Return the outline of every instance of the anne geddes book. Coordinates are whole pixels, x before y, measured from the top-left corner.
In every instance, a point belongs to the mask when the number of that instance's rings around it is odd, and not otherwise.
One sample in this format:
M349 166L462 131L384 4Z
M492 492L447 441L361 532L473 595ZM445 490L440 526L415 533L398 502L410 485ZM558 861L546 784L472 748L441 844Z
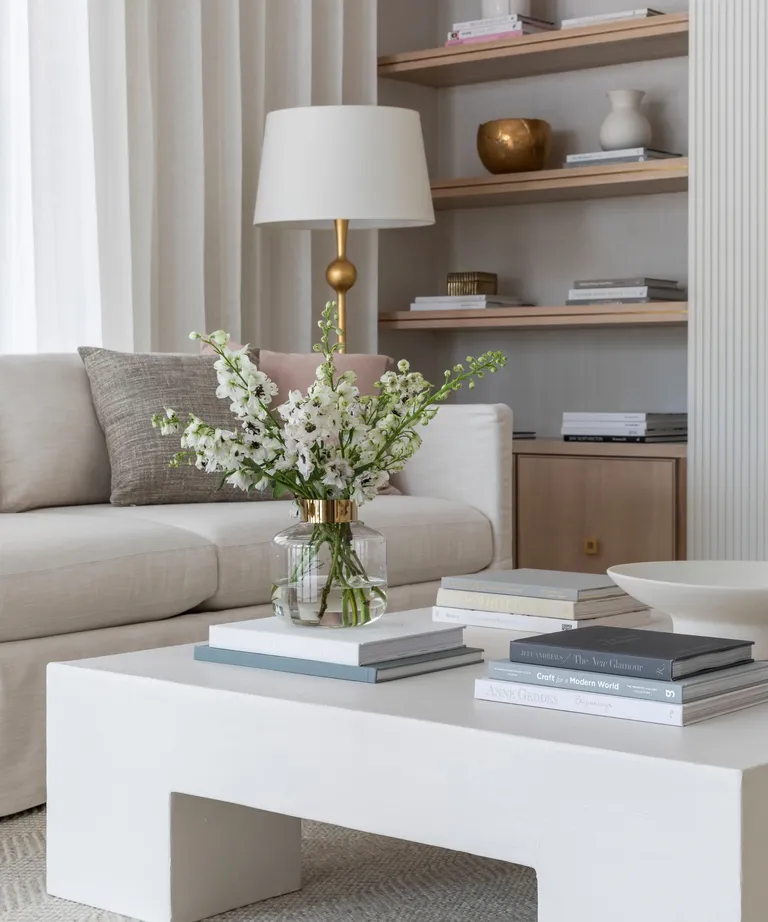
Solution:
M356 629L332 629L296 626L275 616L246 621L215 625L209 627L209 646L214 648L358 666L453 649L463 645L463 625L433 623L431 608L414 612L386 615L379 621Z

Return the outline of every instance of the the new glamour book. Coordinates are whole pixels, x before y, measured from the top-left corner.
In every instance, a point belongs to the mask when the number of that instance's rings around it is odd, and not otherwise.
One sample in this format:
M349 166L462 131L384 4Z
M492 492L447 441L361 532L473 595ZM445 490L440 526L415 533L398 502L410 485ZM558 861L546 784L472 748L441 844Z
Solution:
M357 630L324 630L311 627L296 626L277 617L271 617L209 626L209 646L218 648L356 666L363 666L408 656L418 656L456 648L463 645L463 626L433 623L431 608L418 611L391 615Z
M563 688L600 694L677 704L689 703L756 685L768 685L768 662L753 662L727 669L695 675L678 681L670 682L626 676L617 676L548 666L544 667L525 663L514 663L503 660L495 660L488 663L487 675L489 679L529 685L540 685L559 689Z
M520 568L509 570L501 570L469 575L443 577L441 584L442 588L494 593L534 598L553 599L576 602L622 595L624 594L607 575L573 573L560 571Z
M645 631L626 628L595 627L584 630L545 635L510 642L510 661L619 675L624 675L668 681L711 670L729 667L752 660L752 642L681 634Z
M214 648L206 644L194 647L194 660L221 664L368 683L378 683L480 663L483 659L483 650L464 646L451 650L377 663L367 666L357 666L298 659Z

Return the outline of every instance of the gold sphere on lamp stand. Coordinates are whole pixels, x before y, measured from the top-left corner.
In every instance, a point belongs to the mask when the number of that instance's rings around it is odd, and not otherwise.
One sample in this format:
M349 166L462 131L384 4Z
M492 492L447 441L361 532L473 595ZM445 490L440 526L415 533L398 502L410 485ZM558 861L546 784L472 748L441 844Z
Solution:
M341 345L341 352L346 352L346 294L353 287L357 280L357 270L347 257L346 253L349 219L337 219L333 222L335 226L337 257L327 268L326 278L329 285L336 293L338 315L339 341Z

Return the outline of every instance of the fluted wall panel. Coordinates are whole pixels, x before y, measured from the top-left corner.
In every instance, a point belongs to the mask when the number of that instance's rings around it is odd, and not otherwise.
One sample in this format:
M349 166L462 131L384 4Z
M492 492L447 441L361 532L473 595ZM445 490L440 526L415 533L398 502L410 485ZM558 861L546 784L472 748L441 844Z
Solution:
M768 280L766 243L768 218L768 116L768 4L763 0L691 0L690 148L691 168L690 205L690 247L689 410L690 414L689 557L701 559L768 559L767 523L768 515Z

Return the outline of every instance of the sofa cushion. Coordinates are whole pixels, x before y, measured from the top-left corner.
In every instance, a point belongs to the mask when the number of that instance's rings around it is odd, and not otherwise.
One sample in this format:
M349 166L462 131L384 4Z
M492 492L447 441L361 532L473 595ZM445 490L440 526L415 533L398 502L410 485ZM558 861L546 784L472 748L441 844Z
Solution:
M275 402L286 401L291 390L298 390L305 394L316 378L316 372L323 359L316 353L301 354L272 352L267 350L261 350L259 368L278 386L278 395ZM381 355L339 353L333 358L338 373L343 373L350 369L356 373L357 385L362 395L373 395L379 392L373 386L384 373L393 367L393 361L389 356Z
M403 496L381 496L361 509L361 518L367 525L381 531L388 540L388 570L390 586L431 581L444 576L480 571L491 563L493 554L491 525L482 514L468 506L440 499ZM271 597L270 551L273 535L295 523L286 504L273 502L254 505L206 506L193 505L138 507L114 512L194 532L216 546L219 572L218 589L199 606L205 611L266 603Z
M0 513L18 512L36 508L109 502L110 470L105 441L93 407L87 374L78 355L0 355L0 465Z
M138 505L164 503L210 503L255 500L269 498L265 493L247 493L229 484L221 485L221 478L184 464L177 468L169 468L169 462L179 450L179 436L164 437L152 427L152 416L167 407L175 409L183 421L192 413L213 427L234 430L238 424L230 410L230 400L216 397L217 379L213 356L204 355L134 354L95 348L80 348L80 353L88 375L96 413L105 436L111 467L111 502L116 505ZM259 355L255 353L251 357L255 364Z
M122 511L106 506L85 506L0 515L0 642L12 641L162 619L188 611L215 593L217 582L216 551L209 540L192 531L138 518L102 514Z

